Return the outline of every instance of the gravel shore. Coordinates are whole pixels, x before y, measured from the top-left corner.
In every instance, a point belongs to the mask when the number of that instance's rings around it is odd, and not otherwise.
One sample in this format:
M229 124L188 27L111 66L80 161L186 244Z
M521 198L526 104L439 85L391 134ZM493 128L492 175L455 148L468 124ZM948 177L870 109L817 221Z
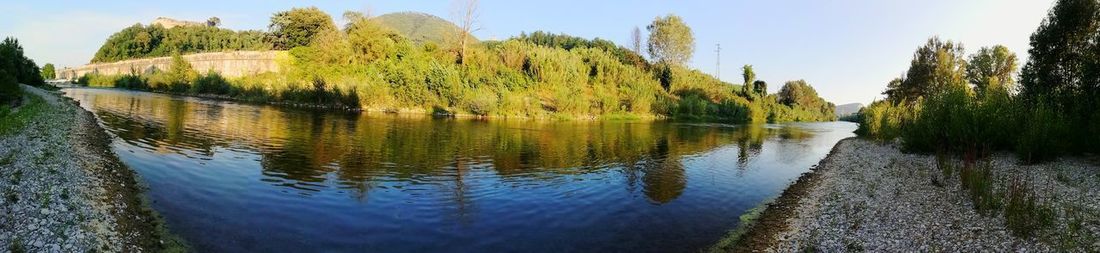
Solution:
M164 250L167 234L153 212L143 202L141 189L136 182L134 173L122 164L110 149L110 138L98 125L94 116L60 95L25 85L26 97L36 96L41 98L49 105L20 130L0 138L0 213L0 251L49 252L139 252Z
M1100 163L1094 157L1072 157L1037 165L1022 165L1012 154L997 154L986 160L991 165L993 192L1004 193L1010 179L1021 180L1030 186L1039 203L1054 211L1054 223L1036 231L1033 237L1014 236L1008 228L1002 211L979 213L972 203L968 192L962 187L957 173L945 176L938 166L935 156L902 153L896 144L884 144L851 137L841 141L815 169L801 178L768 207L736 245L719 251L758 252L846 251L899 252L1097 252L1100 248Z

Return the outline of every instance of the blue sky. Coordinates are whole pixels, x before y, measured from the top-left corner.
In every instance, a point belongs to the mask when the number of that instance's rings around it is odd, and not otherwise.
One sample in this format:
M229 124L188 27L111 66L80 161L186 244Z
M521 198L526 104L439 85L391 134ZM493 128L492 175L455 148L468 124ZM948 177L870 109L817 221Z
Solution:
M984 46L1004 44L1025 60L1029 36L1045 16L1053 0L937 0L903 1L859 0L816 1L678 1L656 0L619 1L531 1L481 0L480 31L474 33L481 39L504 39L526 31L542 30L591 38L600 37L626 45L633 27L643 27L657 16L672 13L682 16L693 29L696 41L696 51L691 66L709 73L715 73L715 44L722 43L721 79L740 84L740 66L752 63L759 79L767 81L771 92L776 92L784 81L804 79L816 88L822 97L837 104L856 102L867 104L880 96L886 82L904 72L915 49L932 35L964 43L970 53ZM0 19L0 36L15 36L21 40L28 55L40 64L51 62L63 67L85 64L110 34L135 23L146 23L159 16L190 20L203 20L212 16L220 17L224 27L235 29L265 29L271 13L295 7L315 5L337 18L346 10L369 11L376 15L400 11L424 12L450 19L451 1L295 1L285 0L215 1L203 0L181 1L41 1L12 1Z

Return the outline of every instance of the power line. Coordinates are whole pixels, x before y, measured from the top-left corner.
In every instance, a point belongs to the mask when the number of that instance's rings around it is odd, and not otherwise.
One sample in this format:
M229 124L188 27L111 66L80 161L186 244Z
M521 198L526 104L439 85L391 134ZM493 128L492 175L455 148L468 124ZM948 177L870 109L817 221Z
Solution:
M715 75L717 79L721 80L720 70L721 51L721 47L720 43L717 43L715 53L716 51L716 68Z

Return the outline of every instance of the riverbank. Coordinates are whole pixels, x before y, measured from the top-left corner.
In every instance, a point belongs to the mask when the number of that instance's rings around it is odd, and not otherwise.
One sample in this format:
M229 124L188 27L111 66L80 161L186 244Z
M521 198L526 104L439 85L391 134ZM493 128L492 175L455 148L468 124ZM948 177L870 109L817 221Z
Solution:
M959 171L941 170L936 156L901 153L897 144L883 144L863 139L849 138L838 143L833 150L812 172L803 175L762 213L736 243L714 248L717 252L872 251L945 251L949 252L1060 251L1094 251L1100 247L1100 161L1093 157L1073 157L1036 165L1020 165L1019 160L1010 154L996 154L988 159L991 190L995 199L1009 191L1010 182L1022 182L1037 202L1035 209L1049 210L1050 224L1034 227L1031 236L1015 236L1005 217L1012 205L1006 196L991 210L980 212L976 209L969 190L961 183Z
M120 162L110 148L111 138L99 126L93 114L82 109L71 100L54 93L28 86L23 86L27 103L13 110L4 120L8 123L0 141L0 190L3 196L0 201L0 244L5 246L4 250L15 252L86 252L91 251L124 252L181 251L182 243L172 238L143 198L141 186L137 182L135 173Z

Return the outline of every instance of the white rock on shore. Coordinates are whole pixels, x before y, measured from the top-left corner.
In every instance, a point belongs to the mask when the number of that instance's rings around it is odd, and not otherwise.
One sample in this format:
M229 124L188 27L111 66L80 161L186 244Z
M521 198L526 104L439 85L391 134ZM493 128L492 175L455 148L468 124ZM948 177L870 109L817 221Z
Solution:
M1010 154L998 154L991 157L994 192L1003 192L1009 178L1019 177L1030 185L1043 204L1052 207L1056 214L1055 225L1037 232L1037 236L1022 238L1013 236L1007 228L1002 213L980 214L974 208L967 191L963 190L957 172L946 179L936 165L936 158L932 156L901 153L896 145L881 144L861 139L847 139L839 143L829 162L823 163L815 173L821 173L819 183L800 199L786 231L776 235L780 242L768 251L785 252L812 250L827 252L855 251L888 252L1016 252L1086 251L1100 249L1100 182L1100 167L1096 161L1083 158L1065 158L1046 164L1023 166Z
M91 175L87 168L89 152L74 141L80 131L79 126L83 111L76 106L69 104L57 97L42 90L24 86L28 96L40 96L50 104L40 115L29 122L22 131L0 137L0 222L0 251L49 252L125 251L130 252L140 251L131 238L117 231L116 213L119 209L104 197L107 192L103 187L102 175Z

